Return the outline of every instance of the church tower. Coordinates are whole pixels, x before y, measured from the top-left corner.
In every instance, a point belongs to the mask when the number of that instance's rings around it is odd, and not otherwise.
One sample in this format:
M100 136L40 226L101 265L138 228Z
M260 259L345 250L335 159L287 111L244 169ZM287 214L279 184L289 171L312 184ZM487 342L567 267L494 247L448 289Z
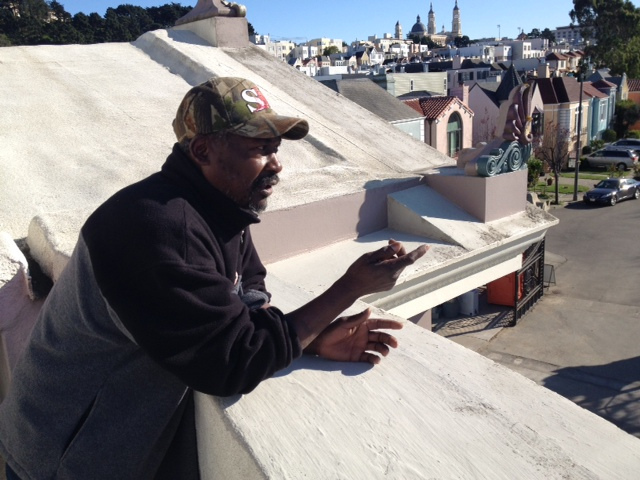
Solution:
M398 39L402 39L402 27L399 21L398 20L395 26L395 38Z
M435 14L433 10L432 1L430 5L430 10L428 16L428 29L427 27L428 34L432 34L430 35L436 34L436 23Z
M462 33L460 15L460 11L456 0L455 2L455 6L453 10L452 30L451 33L452 37L461 37Z

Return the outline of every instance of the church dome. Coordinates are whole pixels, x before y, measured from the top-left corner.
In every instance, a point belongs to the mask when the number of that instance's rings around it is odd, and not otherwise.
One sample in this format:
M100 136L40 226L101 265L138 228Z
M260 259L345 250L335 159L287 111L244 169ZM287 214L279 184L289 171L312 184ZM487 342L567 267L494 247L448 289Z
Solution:
M423 36L427 34L427 27L422 23L419 14L417 17L417 21L414 25L411 30L411 35L416 35Z

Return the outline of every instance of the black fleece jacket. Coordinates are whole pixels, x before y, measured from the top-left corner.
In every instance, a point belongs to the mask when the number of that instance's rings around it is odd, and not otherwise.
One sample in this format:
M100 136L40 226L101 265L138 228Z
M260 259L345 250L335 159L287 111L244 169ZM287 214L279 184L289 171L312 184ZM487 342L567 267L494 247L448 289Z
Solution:
M21 358L14 369L11 388L0 406L0 454L21 478L102 479L198 478L192 390L223 396L249 392L262 381L288 365L302 353L300 342L278 308L258 308L269 299L264 283L265 270L255 250L247 226L258 221L253 213L239 208L206 181L197 167L176 147L161 171L115 194L92 214L82 228L74 253L48 297Z
M119 192L101 206L88 220L82 230L90 255L97 283L104 297L135 342L155 360L193 389L213 395L224 396L251 391L262 381L288 365L303 352L296 335L277 308L248 308L269 300L264 283L265 270L253 245L248 226L259 221L255 214L239 207L209 184L194 164L176 146L160 172Z

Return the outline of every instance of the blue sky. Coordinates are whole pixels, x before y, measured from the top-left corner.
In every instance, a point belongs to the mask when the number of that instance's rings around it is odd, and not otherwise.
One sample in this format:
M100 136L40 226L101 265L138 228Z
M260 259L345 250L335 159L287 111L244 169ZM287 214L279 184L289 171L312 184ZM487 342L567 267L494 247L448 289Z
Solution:
M320 37L338 38L349 43L354 40L364 40L373 35L381 37L386 33L393 33L397 20L402 26L404 35L409 32L416 21L417 14L421 16L422 23L427 24L430 1L420 0L324 0L320 1L298 0L239 0L248 10L248 19L258 33L271 35L272 39L291 39L297 43ZM516 37L522 29L526 33L535 28L543 29L569 25L570 19L568 13L573 7L573 0L540 0L533 2L514 0L496 0L481 2L477 0L457 0L461 15L462 33L472 39L476 38L504 36ZM107 8L127 3L144 7L164 5L172 1L138 0L59 0L72 15L78 12L104 14ZM452 14L455 0L432 0L438 32L444 24L447 30L451 30ZM185 6L195 6L198 0L186 1L173 0ZM640 4L639 0L633 2L636 6Z

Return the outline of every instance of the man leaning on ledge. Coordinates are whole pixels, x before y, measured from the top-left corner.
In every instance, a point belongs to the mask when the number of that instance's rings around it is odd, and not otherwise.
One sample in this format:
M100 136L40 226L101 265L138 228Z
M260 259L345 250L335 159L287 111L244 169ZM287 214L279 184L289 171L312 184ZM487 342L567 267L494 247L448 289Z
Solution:
M264 283L266 273L251 238L250 225L258 222L283 168L276 155L282 140L301 140L309 131L307 120L276 115L258 86L242 78L214 78L187 91L172 124L178 140L159 172L120 191L98 208L83 225L73 256L46 300L24 353L14 371L10 391L0 407L0 453L7 462L7 479L104 479L199 478L194 413L193 390L222 397L247 392L306 352L333 360L378 363L398 341L380 329L401 329L397 321L370 318L369 309L349 317L335 318L362 296L392 288L402 270L426 253L426 245L408 253L396 240L357 259L329 289L307 304L286 315L273 305Z

